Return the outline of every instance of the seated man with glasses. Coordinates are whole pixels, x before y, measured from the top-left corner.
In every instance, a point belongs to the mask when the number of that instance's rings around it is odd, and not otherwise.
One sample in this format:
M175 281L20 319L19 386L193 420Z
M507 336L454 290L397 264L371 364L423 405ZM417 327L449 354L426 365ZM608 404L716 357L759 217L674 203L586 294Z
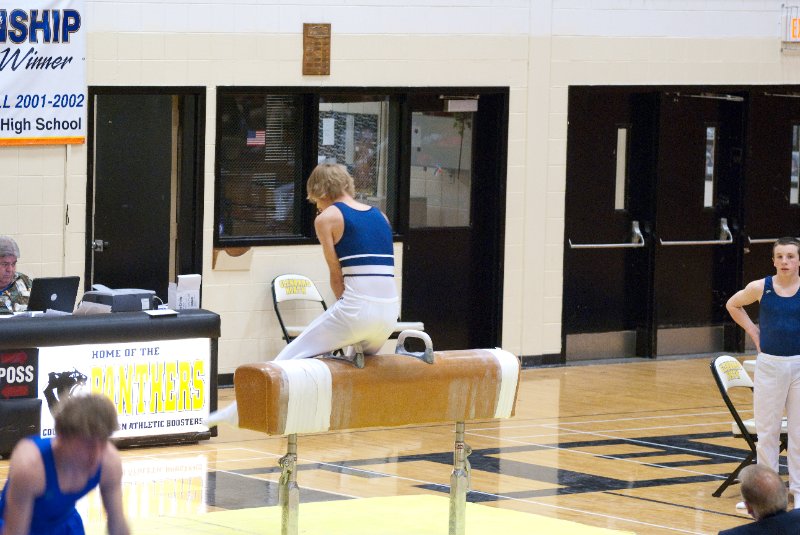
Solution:
M0 236L0 314L10 314L14 312L26 310L31 288L31 281L28 276L16 271L17 259L20 255L19 247L14 239L8 236Z

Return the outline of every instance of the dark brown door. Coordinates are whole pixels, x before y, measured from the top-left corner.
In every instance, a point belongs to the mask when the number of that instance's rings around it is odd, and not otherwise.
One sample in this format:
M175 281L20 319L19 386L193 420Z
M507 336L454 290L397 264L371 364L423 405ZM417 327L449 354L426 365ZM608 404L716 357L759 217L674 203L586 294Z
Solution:
M564 249L563 346L566 360L574 360L649 355L651 264L653 244L650 234L653 219L652 186L654 179L655 138L657 94L632 88L574 87L569 91L565 244Z
M653 282L656 340L656 355L720 351L726 347L724 327L728 322L725 302L737 289L741 263L738 235L744 141L746 98L741 94L691 89L663 93L660 99L655 228L658 240L654 262Z
M735 349L735 336L723 304L739 288L742 263L739 226L741 222L746 93L693 88L573 87L569 92L563 318L565 360L592 358L700 353Z
M403 270L402 320L423 321L436 350L461 349L497 346L500 342L502 291L502 252L504 215L507 112L508 94L504 92L497 94L481 94L475 111L446 112L439 93L412 97L411 116L410 192L408 210L409 228L404 240Z
M800 205L798 200L800 171L800 88L790 86L753 88L750 92L748 118L748 129L742 217L742 233L743 265L741 286L751 281L774 273L771 259L772 245L775 239L784 236L800 236ZM752 342L741 330L737 330L737 350L754 349ZM754 320L758 315L758 303L747 308Z
M88 193L91 210L87 215L87 286L98 283L113 288L139 288L153 290L166 303L167 285L177 274L201 272L202 186L202 97L197 94L142 93L124 93L118 89L110 91L95 90L92 100L94 121L90 132L94 150L89 172L93 179Z

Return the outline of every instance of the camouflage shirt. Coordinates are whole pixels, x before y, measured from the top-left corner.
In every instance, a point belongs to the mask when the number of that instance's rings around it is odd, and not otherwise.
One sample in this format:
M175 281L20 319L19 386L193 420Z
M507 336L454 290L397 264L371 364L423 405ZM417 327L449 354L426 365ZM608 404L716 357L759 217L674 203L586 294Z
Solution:
M22 311L26 310L30 294L31 284L29 277L21 273L17 272L14 277L14 281L4 290L0 294L0 314L9 314L13 312Z

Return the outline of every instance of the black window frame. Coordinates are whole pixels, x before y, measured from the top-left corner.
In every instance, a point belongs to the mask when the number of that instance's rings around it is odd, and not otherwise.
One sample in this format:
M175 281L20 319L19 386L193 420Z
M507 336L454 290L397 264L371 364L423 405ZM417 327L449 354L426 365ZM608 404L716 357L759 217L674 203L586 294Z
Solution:
M318 150L319 106L321 98L387 96L398 103L398 144L396 155L397 183L395 187L393 231L396 242L408 233L408 216L411 138L411 110L441 110L444 99L459 98L479 98L475 95L508 92L507 88L488 86L455 87L437 86L413 88L409 87L363 86L332 86L328 87L310 86L216 86L216 105L215 160L213 244L215 248L261 246L317 244L313 223L316 212L315 207L306 201L305 179L315 167ZM224 95L262 93L266 95L302 95L304 104L303 149L300 158L302 178L299 188L300 196L300 236L248 237L230 237L220 238L219 230L221 189L220 168L221 133L219 127L220 102Z
M247 236L225 237L220 236L220 222L222 218L223 198L222 160L221 153L223 149L223 130L219 128L221 107L225 99L232 96L253 94L299 96L302 103L302 132L299 176L307 176L313 168L312 158L316 153L316 129L309 128L317 118L317 114L314 110L314 95L305 88L296 88L253 86L217 87L216 102L215 163L214 204L214 248L274 245L290 245L314 243L316 240L313 229L314 208L307 202L298 202L300 222L299 234L295 236ZM299 192L305 200L305 188L303 183Z
M215 248L237 247L316 244L317 240L313 225L316 214L316 208L306 201L305 179L317 164L319 125L319 102L324 99L351 98L355 102L362 98L385 96L396 102L399 109L397 162L395 163L398 173L392 210L396 215L393 232L397 238L407 226L403 200L407 195L407 172L404 154L408 146L407 124L408 106L407 90L381 87L333 87L327 88L307 87L239 86L221 86L216 88L216 116L218 125L222 101L230 96L260 93L266 95L289 95L302 97L303 115L302 152L300 156L301 176L299 187L300 236L220 236L221 204L223 183L221 171L222 130L216 127L213 243Z

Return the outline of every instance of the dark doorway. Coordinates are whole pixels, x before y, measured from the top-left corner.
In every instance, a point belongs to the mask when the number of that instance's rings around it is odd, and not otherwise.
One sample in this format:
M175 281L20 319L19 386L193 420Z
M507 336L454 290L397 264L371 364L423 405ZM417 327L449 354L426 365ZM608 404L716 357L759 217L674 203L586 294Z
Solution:
M565 203L564 295L563 300L563 346L566 360L577 360L645 355L652 351L650 334L652 295L648 290L651 286L653 241L651 235L653 216L653 187L655 172L657 109L657 95L651 92L638 93L626 88L571 88L569 93L567 189Z
M573 87L569 92L563 318L564 360L699 353L736 349L736 335L723 305L741 285L742 261L739 228L742 223L745 142L748 96L746 91L699 88ZM786 156L787 174L792 157Z
M750 89L746 159L746 178L743 184L743 195L741 245L743 251L742 286L755 279L774 274L772 259L772 245L777 238L785 236L800 236L800 136L800 88L793 86L764 87ZM741 329L736 329L735 349L739 351L756 349L753 342ZM750 316L756 320L758 316L758 302L747 308Z
M660 112L656 221L658 240L654 265L655 316L657 355L712 352L725 350L724 327L728 321L725 303L738 288L741 255L734 234L738 227L738 216L741 204L740 186L743 179L743 161L746 103L745 94L716 90L689 89L664 92L661 97Z
M443 98L437 94L411 96L410 191L408 210L409 228L404 241L402 319L423 321L436 349L445 350L497 346L501 341L502 267L505 211L506 145L508 114L508 91L503 90L462 97ZM455 101L461 111L445 111L449 99Z
M90 116L95 118L90 127L93 157L89 163L90 184L87 189L88 205L93 208L87 211L87 289L92 284L102 284L111 288L138 288L154 290L163 301L167 301L167 285L178 274L202 272L202 122L204 103L202 90L175 91L143 90L128 92L116 89L92 89Z

